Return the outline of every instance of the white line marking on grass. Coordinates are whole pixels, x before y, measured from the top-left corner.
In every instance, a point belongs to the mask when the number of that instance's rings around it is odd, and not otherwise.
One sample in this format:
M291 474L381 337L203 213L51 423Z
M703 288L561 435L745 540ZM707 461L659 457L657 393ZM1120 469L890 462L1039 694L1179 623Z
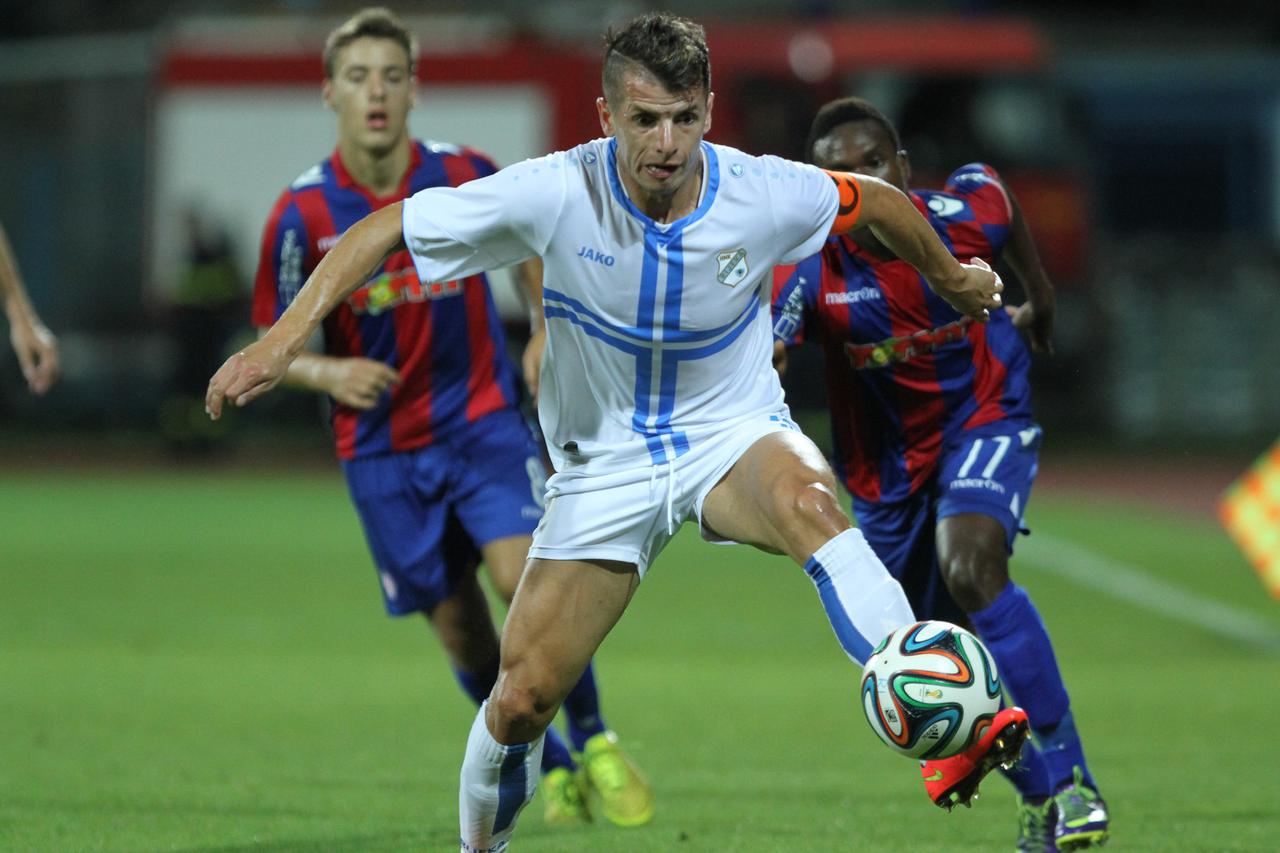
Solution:
M1250 613L1192 592L1156 577L1137 567L1064 540L1038 533L1018 543L1018 555L1028 559L1042 569L1121 600L1273 654L1280 654L1280 628Z

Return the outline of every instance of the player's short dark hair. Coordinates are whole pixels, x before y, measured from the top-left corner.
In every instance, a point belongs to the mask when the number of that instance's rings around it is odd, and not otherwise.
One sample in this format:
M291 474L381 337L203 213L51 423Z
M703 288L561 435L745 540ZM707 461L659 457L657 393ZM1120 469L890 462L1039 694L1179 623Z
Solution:
M896 127L881 111L869 102L861 98L850 96L831 101L820 108L813 120L805 145L805 156L807 161L812 162L814 158L814 148L817 142L828 134L835 128L845 123L868 120L879 124L889 137L894 147L895 152L902 149L901 142Z
M326 78L333 78L338 53L351 42L362 37L382 38L396 41L407 53L410 75L415 72L418 50L417 37L395 13L384 7L365 7L328 34L324 47L323 59Z
M710 64L705 32L702 26L690 20L663 12L644 14L617 30L610 28L606 34L602 74L602 84L606 99L612 100L620 94L623 74L633 64L641 66L668 90L674 94L683 94L701 86L704 94L710 92Z

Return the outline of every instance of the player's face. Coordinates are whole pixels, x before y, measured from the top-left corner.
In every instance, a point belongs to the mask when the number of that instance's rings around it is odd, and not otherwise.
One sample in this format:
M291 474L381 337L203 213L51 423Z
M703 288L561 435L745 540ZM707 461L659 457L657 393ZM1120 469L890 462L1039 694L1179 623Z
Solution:
M896 150L889 133L875 120L864 119L838 125L827 134L814 142L813 163L823 169L856 173L882 179L905 192L908 188L910 168L905 151Z
M711 109L714 97L700 86L687 92L674 94L646 72L637 71L624 74L616 104L599 98L597 105L603 132L617 140L619 172L629 188L653 196L670 196L691 182L690 178L697 175L701 161L699 144L711 125Z
M374 153L387 152L407 136L407 115L414 102L414 87L407 54L403 47L390 38L360 37L347 45L337 54L333 77L324 83L324 101L338 116L340 140Z

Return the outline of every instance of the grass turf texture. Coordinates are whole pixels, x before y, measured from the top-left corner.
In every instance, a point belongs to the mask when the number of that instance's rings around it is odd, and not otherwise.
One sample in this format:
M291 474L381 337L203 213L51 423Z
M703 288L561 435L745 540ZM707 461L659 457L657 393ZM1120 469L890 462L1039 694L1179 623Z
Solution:
M0 486L3 591L0 606L0 850L379 851L456 849L456 773L473 710L455 685L435 642L421 621L386 619L355 518L338 475L307 475L7 474ZM987 851L1012 847L1014 816L1010 787L993 776L974 810L947 815L927 803L915 764L889 753L871 734L856 703L857 670L844 660L808 580L784 559L701 543L688 526L659 562L596 660L606 715L656 784L659 811L652 825L637 830L545 828L539 799L524 814L515 842L520 851L783 851L814 849ZM1090 761L1113 807L1116 850L1270 850L1280 835L1280 736L1276 735L1277 660L1153 613L1088 592L1022 559L1014 571L1040 605L1056 642ZM1039 494L1027 518L1032 526L1280 624L1280 611L1217 527L1105 501L1071 502Z

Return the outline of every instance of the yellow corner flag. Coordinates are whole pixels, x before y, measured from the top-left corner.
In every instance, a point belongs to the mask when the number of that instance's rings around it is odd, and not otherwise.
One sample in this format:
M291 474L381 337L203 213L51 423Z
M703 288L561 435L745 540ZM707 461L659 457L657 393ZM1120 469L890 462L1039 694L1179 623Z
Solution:
M1280 598L1280 440L1268 452L1261 457L1238 479L1227 488L1219 502L1219 512L1222 523L1252 564L1273 597Z

